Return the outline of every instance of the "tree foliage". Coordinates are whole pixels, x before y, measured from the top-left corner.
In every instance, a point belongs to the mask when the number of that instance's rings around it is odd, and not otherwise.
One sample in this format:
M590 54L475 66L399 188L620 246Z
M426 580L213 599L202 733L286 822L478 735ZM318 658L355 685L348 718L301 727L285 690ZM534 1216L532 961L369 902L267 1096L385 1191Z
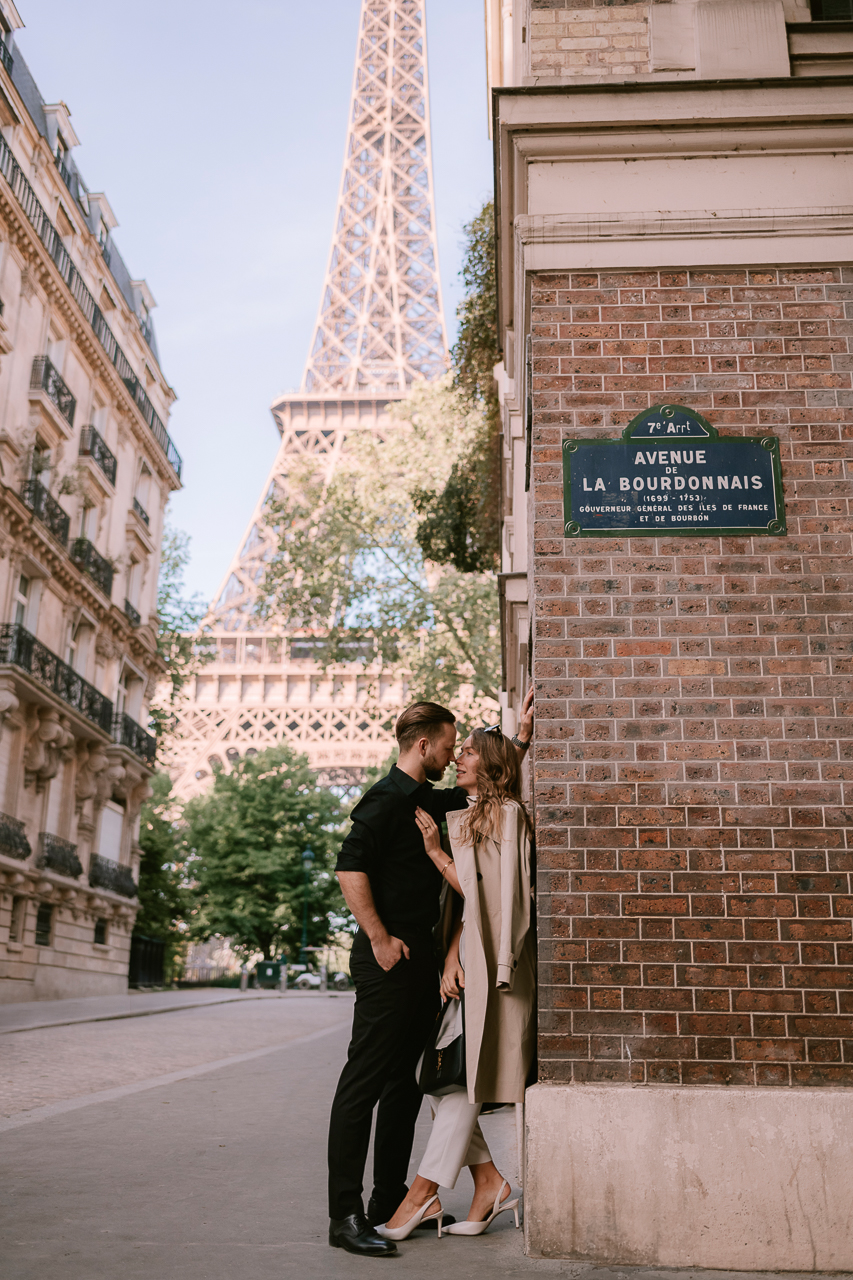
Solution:
M216 771L211 791L185 804L182 838L183 857L193 880L194 903L189 917L190 935L201 942L216 934L231 939L231 946L247 955L260 950L267 960L283 955L294 961L299 953L305 885L304 850L311 848L314 860L308 876L308 943L313 946L326 944L349 918L333 870L343 815L339 801L328 789L320 787L304 756L297 756L287 746L278 746L241 760L230 773Z
M208 607L198 594L187 599L184 584L184 571L189 558L189 536L167 524L163 537L157 599L158 628L157 633L157 652L165 667L165 677L151 701L149 713L158 738L171 726L177 706L183 696L187 683L206 659L199 641L199 629Z
M179 825L180 812L171 793L171 781L166 773L158 772L151 779L152 795L143 805L141 813L139 843L142 851L139 870L139 908L134 927L134 932L165 941L164 974L167 983L172 979L176 962L186 939L186 922L192 907L192 898L181 859Z
M452 351L455 387L479 415L477 428L464 451L454 463L443 488L421 488L413 495L420 519L417 537L425 556L434 562L451 565L462 572L497 570L500 560L501 421L494 367L499 358L495 261L494 208L490 201L465 228L466 249L461 272L465 293L457 312L460 324L457 341Z
M491 706L497 701L498 679L497 601L492 576L429 563L418 540L418 497L425 488L444 489L456 460L473 445L480 427L480 413L447 377L442 382L416 385L409 398L391 408L396 424L385 440L366 432L356 436L341 459L331 481L325 487L312 471L292 472L271 513L280 531L279 549L268 564L262 611L283 621L286 627L312 631L317 638L317 657L327 665L359 659L377 669L404 672L411 698L428 698L461 708Z

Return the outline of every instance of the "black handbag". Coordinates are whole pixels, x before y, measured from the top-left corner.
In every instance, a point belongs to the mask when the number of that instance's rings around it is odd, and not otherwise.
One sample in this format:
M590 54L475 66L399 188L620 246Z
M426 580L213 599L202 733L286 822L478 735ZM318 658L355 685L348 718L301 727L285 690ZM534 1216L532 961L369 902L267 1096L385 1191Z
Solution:
M464 1026L464 995L459 995L463 1013L463 1032L448 1045L440 1050L435 1047L438 1039L444 1016L450 1001L445 1001L438 1016L423 1053L418 1081L419 1088L425 1095L441 1096L466 1083L466 1056Z

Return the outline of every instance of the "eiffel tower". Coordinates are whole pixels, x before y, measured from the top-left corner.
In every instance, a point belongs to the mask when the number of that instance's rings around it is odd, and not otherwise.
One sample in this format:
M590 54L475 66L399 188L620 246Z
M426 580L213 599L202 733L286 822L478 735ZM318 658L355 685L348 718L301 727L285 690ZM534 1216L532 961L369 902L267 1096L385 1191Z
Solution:
M364 668L354 663L325 673L312 656L312 642L256 617L257 596L277 540L265 517L270 503L295 463L310 458L318 474L329 478L350 435L358 430L384 433L392 429L388 405L406 396L414 380L439 378L449 367L434 221L424 0L362 0L348 134L334 231L317 322L300 390L277 397L270 408L281 436L280 447L240 547L210 608L207 625L216 656L202 670L179 714L167 762L178 795L185 799L207 788L214 768L230 768L239 758L283 741L302 751L327 785L349 786L361 780L365 769L385 761L393 743L382 708L395 709L405 697L403 688L385 680L367 712Z

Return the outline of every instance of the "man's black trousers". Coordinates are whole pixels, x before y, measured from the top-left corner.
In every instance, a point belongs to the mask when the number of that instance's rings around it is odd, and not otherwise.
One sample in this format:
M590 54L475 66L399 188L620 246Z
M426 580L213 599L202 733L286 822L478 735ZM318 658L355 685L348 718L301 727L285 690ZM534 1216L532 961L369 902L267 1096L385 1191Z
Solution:
M329 1215L336 1220L363 1211L363 1181L374 1107L378 1106L374 1146L374 1200L389 1217L405 1195L415 1126L422 1099L415 1077L415 1068L439 1008L439 976L431 938L410 944L410 959L403 958L387 973L377 963L367 935L359 931L354 939L350 965L356 988L352 1035L347 1061L340 1078L332 1107L329 1137Z

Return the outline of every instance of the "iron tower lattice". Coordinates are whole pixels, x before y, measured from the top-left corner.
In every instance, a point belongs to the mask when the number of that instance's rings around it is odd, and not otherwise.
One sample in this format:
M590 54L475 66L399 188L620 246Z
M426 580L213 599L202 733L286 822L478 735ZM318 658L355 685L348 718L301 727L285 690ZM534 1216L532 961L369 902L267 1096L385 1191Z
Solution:
M403 395L415 379L440 377L448 365L434 226L424 3L413 0L363 0L348 135L334 233L316 328L302 384L303 391L338 394L362 390Z
M288 636L283 627L257 618L256 605L267 562L278 544L265 512L295 463L308 459L328 479L353 431L393 431L388 405L404 397L415 380L440 378L449 365L440 287L434 215L424 0L362 0L347 142L334 232L318 317L300 391L277 397L270 408L281 435L280 447L247 530L206 619L215 659L203 668L180 711L166 758L177 795L186 798L208 787L213 767L228 768L242 756L284 741L305 753L324 781L343 785L387 758L393 741L386 727L388 716L405 696L400 685L383 681L379 690L380 714L365 709L364 672L356 663L326 673L312 657L310 637Z

